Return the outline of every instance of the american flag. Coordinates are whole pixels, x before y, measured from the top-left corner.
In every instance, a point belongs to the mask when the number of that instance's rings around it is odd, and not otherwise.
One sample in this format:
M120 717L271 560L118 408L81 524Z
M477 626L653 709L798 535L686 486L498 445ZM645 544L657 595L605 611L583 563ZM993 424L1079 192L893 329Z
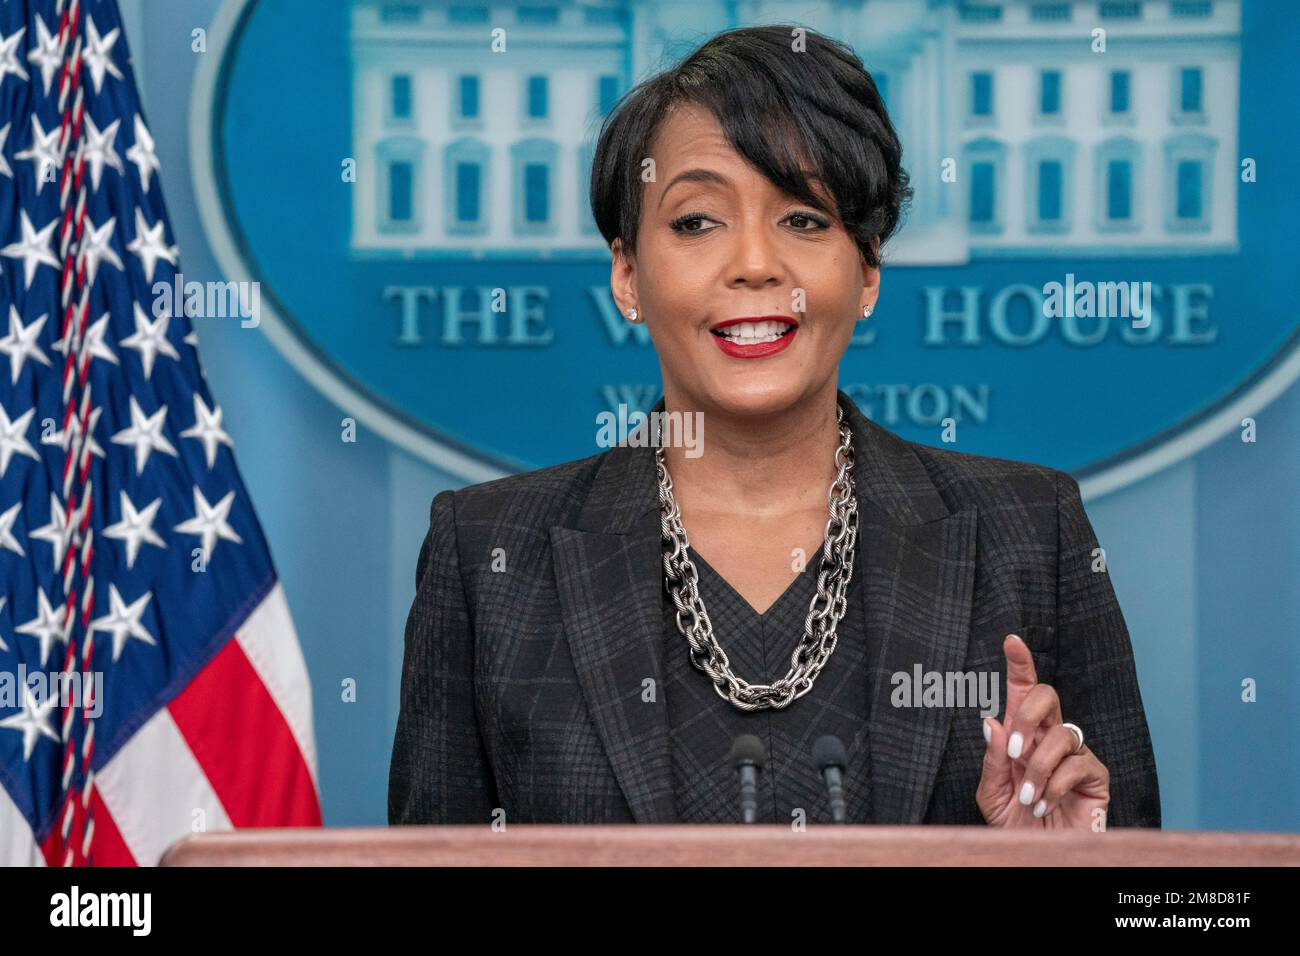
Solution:
M179 259L160 190L159 161L137 91L116 0L0 0L0 581L0 865L154 865L172 842L195 831L321 823L308 675L281 586L233 456L232 443L202 372L190 318L154 289L173 284Z

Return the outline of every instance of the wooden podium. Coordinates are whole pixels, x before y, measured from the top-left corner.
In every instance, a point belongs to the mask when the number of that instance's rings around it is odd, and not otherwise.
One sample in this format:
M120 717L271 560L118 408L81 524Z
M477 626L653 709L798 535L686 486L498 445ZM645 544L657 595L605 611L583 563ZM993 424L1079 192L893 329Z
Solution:
M812 826L797 832L784 825L669 825L581 826L518 824L496 832L488 826L409 826L389 828L343 828L255 829L189 836L171 845L161 861L162 866L930 866L1300 866L1300 835L1121 829L1100 833L994 830L981 827L921 826Z

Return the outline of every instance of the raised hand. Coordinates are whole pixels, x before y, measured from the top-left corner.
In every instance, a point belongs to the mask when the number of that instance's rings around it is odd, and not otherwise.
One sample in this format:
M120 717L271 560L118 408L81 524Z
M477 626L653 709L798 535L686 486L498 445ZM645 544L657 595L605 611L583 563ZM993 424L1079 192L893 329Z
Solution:
M987 744L983 768L975 799L989 826L1046 829L1105 829L1105 811L1109 803L1109 771L1085 745L1079 753L1073 754L1078 738L1064 725L1058 695L1050 685L1038 683L1031 651L1017 635L1011 634L1004 640L1007 680L1007 703L1003 724L992 717L983 718Z

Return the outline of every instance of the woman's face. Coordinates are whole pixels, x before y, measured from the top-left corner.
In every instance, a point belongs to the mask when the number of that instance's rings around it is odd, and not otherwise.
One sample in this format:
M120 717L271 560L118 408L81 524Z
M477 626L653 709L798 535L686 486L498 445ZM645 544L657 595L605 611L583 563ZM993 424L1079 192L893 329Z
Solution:
M694 105L682 105L663 122L653 145L654 180L645 184L635 257L625 255L616 240L611 282L616 302L624 314L634 306L644 318L660 359L666 392L698 410L717 409L733 414L776 412L818 392L829 382L837 383L837 369L865 305L875 303L879 279L878 270L866 265L854 242L837 219L786 195L737 153L710 112ZM786 323L755 328L756 337L723 340L713 329L730 319L782 317ZM814 179L813 186L833 210L830 196ZM788 325L795 325L775 342L763 341ZM733 325L727 329L734 334L746 327Z

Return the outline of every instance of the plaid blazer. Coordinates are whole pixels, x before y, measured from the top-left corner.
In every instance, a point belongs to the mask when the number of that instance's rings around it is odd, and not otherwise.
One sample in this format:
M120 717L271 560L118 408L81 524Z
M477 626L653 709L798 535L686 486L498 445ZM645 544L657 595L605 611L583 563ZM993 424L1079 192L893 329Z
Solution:
M646 687L663 687L665 643L659 510L653 447L620 446L587 458L435 495L418 563L415 596L406 625L400 704L390 767L388 814L390 824L513 822L596 823L675 822L666 703ZM859 545L872 682L867 738L873 823L983 824L975 799L985 746L978 707L895 708L890 702L892 673L996 671L1005 709L1004 635L1015 632L1029 643L1040 680L1056 688L1065 718L1079 725L1111 776L1108 826L1160 826L1156 768L1127 629L1107 573L1093 570L1096 540L1074 479L1052 468L912 444L869 420L843 391L837 392L854 434Z

